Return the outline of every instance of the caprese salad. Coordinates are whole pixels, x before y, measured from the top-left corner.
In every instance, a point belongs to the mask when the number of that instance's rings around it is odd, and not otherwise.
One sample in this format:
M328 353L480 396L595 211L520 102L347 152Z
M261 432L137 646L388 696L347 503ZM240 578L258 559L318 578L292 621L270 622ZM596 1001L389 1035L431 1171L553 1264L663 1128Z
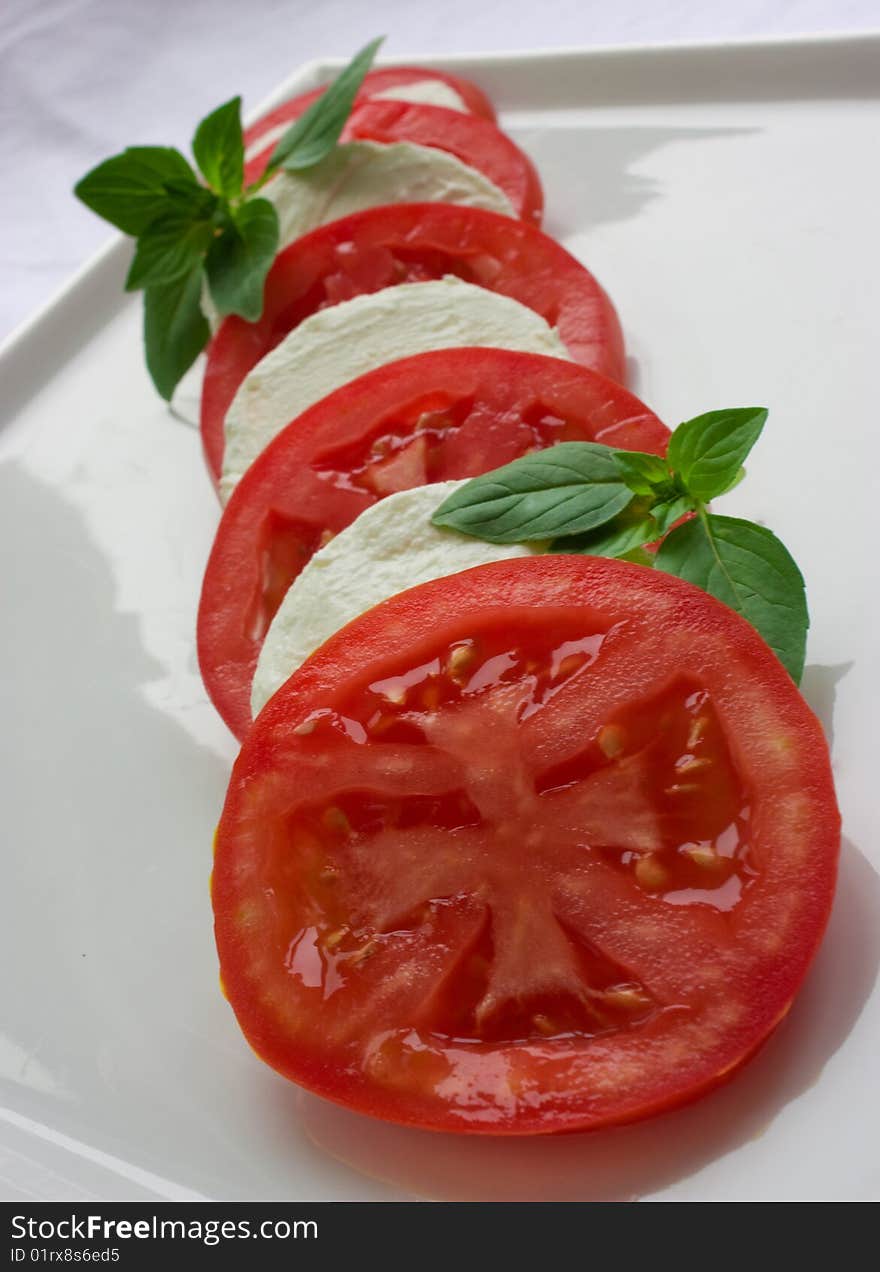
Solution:
M736 486L767 418L760 407L710 411L669 429L625 387L624 338L611 300L587 269L540 229L544 198L533 164L497 126L491 102L466 79L417 67L372 68L375 40L328 86L283 103L244 132L235 98L198 125L191 162L174 149L138 146L108 160L79 182L78 197L138 241L126 286L144 290L146 365L165 399L207 345L200 422L206 463L223 505L198 608L198 656L208 694L241 743L218 830L212 890L222 986L256 1054L298 1084L362 1112L412 1126L472 1133L529 1134L592 1129L632 1121L694 1099L724 1081L759 1048L788 1010L821 939L833 896L840 831L826 739L798 690L809 622L801 573L770 529L712 511L711 501Z

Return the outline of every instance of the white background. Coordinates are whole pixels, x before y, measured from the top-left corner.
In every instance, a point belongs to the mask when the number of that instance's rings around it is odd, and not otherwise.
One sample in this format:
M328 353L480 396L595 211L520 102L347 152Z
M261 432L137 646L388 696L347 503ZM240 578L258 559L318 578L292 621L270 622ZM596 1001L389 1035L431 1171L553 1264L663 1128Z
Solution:
M377 4L354 0L4 0L0 8L0 167L5 188L0 203L0 236L3 282L0 291L0 339L42 304L107 236L107 227L75 202L69 191L78 177L99 161L129 144L187 144L195 122L213 107L239 91L251 108L296 66L315 57L347 55L377 33L388 33L384 56L403 61L407 54L454 53L745 37L880 28L880 0L617 0L387 0Z

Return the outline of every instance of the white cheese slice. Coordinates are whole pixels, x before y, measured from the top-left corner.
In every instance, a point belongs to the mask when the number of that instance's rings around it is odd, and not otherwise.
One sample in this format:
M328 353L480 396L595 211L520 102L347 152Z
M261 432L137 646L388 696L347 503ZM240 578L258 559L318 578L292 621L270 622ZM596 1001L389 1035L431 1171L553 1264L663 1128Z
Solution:
M442 80L434 79L428 79L390 88L369 95L371 100L397 100L415 104L439 106L467 114L472 113L458 92Z
M386 89L369 95L369 100L396 100L415 104L439 106L466 114L472 113L462 98L451 86L440 80L427 79ZM276 143L288 128L292 126L292 121L274 126L249 145L246 151L246 159L249 161L255 156Z
M393 360L431 350L464 346L486 346L571 358L559 335L538 314L515 300L452 277L427 282L402 284L330 306L309 316L254 367L241 384L226 415L221 498L227 500L242 474L273 437L308 407L355 377Z
M279 250L317 227L364 209L401 202L444 202L476 207L514 218L516 214L505 193L479 171L441 149L405 142L383 143L356 140L336 147L324 160L303 172L278 172L259 193L274 204L279 218Z
M253 679L251 701L254 716L300 664L335 632L361 614L392 595L425 582L492 561L527 556L541 550L538 546L490 544L431 524L430 515L464 482L454 481L423 486L391 495L370 507L314 555L290 587L266 635Z

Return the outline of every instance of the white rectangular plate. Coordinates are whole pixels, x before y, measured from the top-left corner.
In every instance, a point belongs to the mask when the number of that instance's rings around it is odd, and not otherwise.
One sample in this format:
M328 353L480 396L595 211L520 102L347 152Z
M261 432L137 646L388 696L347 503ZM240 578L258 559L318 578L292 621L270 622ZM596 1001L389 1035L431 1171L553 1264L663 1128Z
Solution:
M716 406L767 404L771 418L744 485L724 501L724 511L771 523L804 567L814 614L804 691L830 733L846 832L839 892L828 937L796 1007L762 1054L725 1090L685 1111L615 1133L519 1143L428 1135L376 1124L297 1091L250 1054L219 991L207 891L212 837L235 747L204 697L192 640L199 581L219 513L194 431L172 417L153 393L141 361L138 302L121 294L128 247L116 242L0 355L6 419L0 434L0 550L3 554L2 745L4 875L0 920L5 989L0 1058L0 1193L15 1198L399 1199L872 1198L880 1193L876 1056L880 1003L872 991L880 958L880 851L876 839L877 532L873 512L880 459L876 394L879 39L875 37L715 47L615 50L444 61L484 86L502 107L502 122L535 159L547 191L547 226L608 286L626 329L634 389L670 423ZM311 66L284 85L275 98L321 81L328 67Z

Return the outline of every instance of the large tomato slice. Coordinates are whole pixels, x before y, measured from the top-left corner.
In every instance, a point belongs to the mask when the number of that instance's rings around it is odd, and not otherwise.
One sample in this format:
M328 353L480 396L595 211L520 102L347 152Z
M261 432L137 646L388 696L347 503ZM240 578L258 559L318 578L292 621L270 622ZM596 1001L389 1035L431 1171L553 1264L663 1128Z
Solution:
M448 85L474 115L495 122L495 112L489 100L476 85L460 77L427 68L399 67L385 67L368 72L356 100L356 105L368 101L389 90L403 89L414 84L433 80ZM299 117L325 90L325 86L299 95L281 104L247 129L244 135L246 149L251 155L260 147L261 139L266 138L263 148L273 145L279 129L287 126Z
M504 1134L586 1130L644 1117L695 1098L726 1078L759 1047L788 1009L826 927L835 879L840 823L822 729L769 648L742 618L685 582L639 566L595 558L546 556L485 565L399 594L342 629L296 672L259 715L236 763L218 834L213 890L223 986L250 1043L262 1058L293 1081L364 1113L431 1129Z
M520 301L554 325L574 359L620 383L625 377L623 338L614 308L596 279L567 251L536 228L484 210L438 203L390 205L371 209L330 223L302 237L279 254L266 279L263 317L255 324L230 316L222 324L209 346L201 406L201 433L208 466L217 481L222 465L225 417L237 389L249 371L307 316L331 304L393 285L454 275Z
M445 108L394 101L368 101L354 108L343 132L341 141L367 140L382 143L408 142L448 152L485 176L506 195L518 217L540 226L543 210L543 192L536 169L524 152L489 120ZM245 172L246 183L253 182L263 173L272 149L268 147L247 162Z
M436 351L401 360L357 378L310 408L276 437L245 473L223 513L205 574L198 620L198 651L203 678L214 703L232 730L242 737L250 724L250 688L262 640L291 582L319 546L382 496L429 482L479 475L534 449L563 440L598 440L624 448L664 453L669 433L652 412L623 388L574 363L539 355L479 348Z

